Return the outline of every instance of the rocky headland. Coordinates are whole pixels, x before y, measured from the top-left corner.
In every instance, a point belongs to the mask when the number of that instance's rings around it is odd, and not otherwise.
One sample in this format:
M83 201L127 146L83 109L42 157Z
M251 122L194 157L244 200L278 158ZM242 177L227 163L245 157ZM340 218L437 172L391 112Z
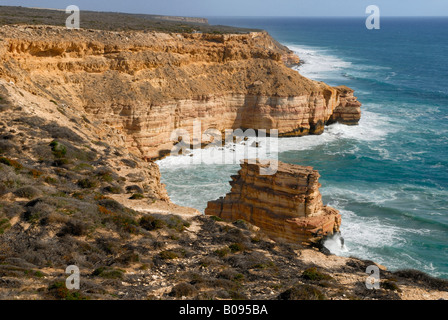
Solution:
M204 131L211 128L219 130L243 128L260 129L279 129L279 136L297 136L322 133L326 123L340 122L348 124L356 124L360 117L360 104L353 95L353 90L346 87L334 87L307 79L285 65L298 63L298 58L264 32L251 32L244 34L173 34L153 32L121 32L90 30L68 30L62 27L36 26L5 26L0 29L0 76L26 91L91 114L117 130L117 137L124 140L129 150L143 158L156 159L171 150L175 142L170 140L173 130L180 128L192 133L193 121L200 120Z
M120 30L113 27L69 30L56 25L7 24L0 27L0 299L7 299L196 299L430 299L447 298L447 282L414 270L381 271L381 289L366 290L366 267L375 262L327 255L300 243L339 230L339 213L322 205L318 189L318 173L310 168L281 164L278 175L261 181L250 164L244 165L228 197L210 205L210 216L201 215L195 209L180 207L170 202L156 164L149 160L159 157L172 147L170 132L177 128L191 129L194 120L202 120L203 128L228 129L234 128L277 129L283 137L322 133L325 125L335 122L356 124L360 117L360 104L348 87L334 87L307 79L287 66L300 61L285 47L280 45L264 31L230 32L176 33L169 30ZM65 288L65 268L70 265L79 266L81 273L81 289L72 291ZM250 201L254 195L264 202L259 204Z

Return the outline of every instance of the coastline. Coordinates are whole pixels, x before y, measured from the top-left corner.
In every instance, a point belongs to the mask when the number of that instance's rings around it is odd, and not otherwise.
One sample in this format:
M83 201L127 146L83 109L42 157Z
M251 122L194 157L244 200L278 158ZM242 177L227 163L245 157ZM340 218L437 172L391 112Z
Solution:
M227 35L219 34L181 34L124 32L139 41L125 42L121 32L77 31L75 39L62 28L43 26L1 26L0 56L4 68L0 69L1 124L0 167L1 234L0 269L4 286L0 287L0 297L4 299L184 299L281 299L286 296L292 299L446 299L446 282L415 271L396 273L382 270L381 288L371 292L365 287L366 267L375 263L354 258L338 257L283 241L272 242L258 227L243 221L221 221L217 216L205 217L190 209L178 207L170 202L157 165L147 159L150 153L167 143L170 129L179 128L182 120L190 127L192 119L202 117L208 126L241 127L279 126L285 135L299 130L301 135L313 133L326 137L324 126L339 110L334 120L345 121L344 109L360 109L352 92L306 79L284 66L282 59L283 48L277 46L267 33ZM80 268L83 281L82 289L72 292L64 289L65 267L75 264ZM252 70L250 74L234 82L235 71ZM267 120L272 113L279 119L275 125ZM211 118L203 116L221 106ZM221 94L213 98L214 89ZM271 77L259 79L270 72ZM162 72L167 65L170 72Z
M405 195L405 191L382 183L378 183L379 190L371 189L367 183L360 185L360 190L351 190L349 185L337 182L345 178L341 175L336 175L337 179L330 176L329 180L333 182L334 186L324 185L322 192L326 203L340 209L346 218L342 220L343 229L348 233L348 245L351 250L355 249L357 256L368 257L390 267L393 271L410 265L428 273L443 277L445 273L443 269L439 271L421 255L413 256L407 255L406 244L416 234L422 234L422 240L428 238L423 236L428 233L429 225L414 230L405 228L401 230L399 225L390 223L390 215L395 215L398 209L388 209L382 214L384 203L398 201L398 194L409 199L408 205L412 204L411 196L418 199L418 194ZM322 136L309 136L301 137L299 142L292 138L281 138L280 151L283 155L283 161L300 164L305 162L296 162L291 156L294 149L301 150L305 157L306 164L325 168L327 172L332 173L332 169L324 164L324 160L309 161L309 156L318 157L332 162L338 156L343 164L343 158L356 158L361 150L370 154L374 151L375 160L391 163L391 156L377 146L385 143L400 131L400 126L386 113L379 114L381 110L375 100L370 99L369 103L366 104L360 126L346 129L339 125L330 126ZM329 71L333 77L336 73L342 78L344 73L353 73L353 69L358 66L348 64L348 60L331 52L329 58L321 55L324 51L310 52L325 63L336 60L338 69ZM204 166L197 171L204 171L203 175L189 175L207 184L213 184L214 189L220 183L227 187L227 177L236 173L238 169L236 167L220 178L207 180L207 176L213 174L212 169L209 173ZM174 182L176 186L170 189L174 194L176 199L181 199L198 209L202 205L182 196L185 192L180 183ZM223 196L229 191L225 188L221 188L210 200ZM161 168L162 172L169 174L170 181L176 180L175 170L171 171ZM422 189L423 194L431 197L432 189ZM347 150L339 150L337 142L338 138ZM183 167L182 161L173 161L172 166ZM403 190L416 190L415 186L404 185ZM361 65L359 70L373 70L373 67ZM201 195L201 182L193 184ZM373 93L364 89L363 93L368 99ZM327 155L318 154L313 149L324 151ZM383 67L384 73L389 74L389 70ZM368 214L356 214L367 210ZM355 175L353 179L364 179ZM328 147L323 147L324 143L329 143ZM354 205L348 206L349 202L353 201ZM207 197L206 191L201 197ZM342 255L351 255L343 251ZM178 176L183 175L179 169ZM311 48L305 45L306 51ZM347 78L344 81L355 81ZM208 159L206 154L201 156ZM326 180L325 173L322 178ZM351 176L352 172L346 171ZM338 192L338 188L343 191ZM379 219L383 220L382 224Z

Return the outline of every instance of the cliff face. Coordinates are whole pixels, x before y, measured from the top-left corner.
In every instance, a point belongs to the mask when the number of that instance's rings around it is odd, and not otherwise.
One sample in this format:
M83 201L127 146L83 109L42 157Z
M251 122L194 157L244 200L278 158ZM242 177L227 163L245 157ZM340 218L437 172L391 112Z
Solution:
M90 30L68 30L64 28L44 26L5 26L0 28L0 77L34 94L84 110L115 129L130 150L141 157L150 158L158 157L163 150L170 150L174 143L169 138L173 129L182 128L192 131L193 120L201 120L203 130L214 128L219 130L240 128L267 129L278 129L281 136L294 136L323 133L325 123L340 122L356 125L360 117L360 104L353 96L353 91L345 87L333 88L321 82L313 82L285 66L299 62L298 58L264 32L255 32L247 34L177 34L134 32L110 32Z
M316 242L327 236L339 231L341 217L338 211L330 207L323 206L321 195L319 191L320 185L318 181L319 173L311 168L278 162L278 172L273 175L260 175L260 169L268 166L258 161L251 163L245 159L237 176L232 176L231 191L223 198L209 202L205 211L205 215L214 215L229 221L234 221L240 219L247 221L259 227L274 239L280 239L296 243L305 243Z
M21 196L14 195L15 184L7 184L4 179L17 179L17 186L22 185L29 188L44 189L39 195L51 193L71 194L77 189L82 189L76 184L82 180L91 180L91 186L86 189L89 196L107 194L111 197L121 195L128 198L134 193L141 193L147 201L147 206L154 201L169 202L169 198L161 180L159 168L155 163L148 163L129 152L124 141L116 137L114 129L106 126L84 112L34 95L0 79L0 158L19 162L19 169L12 178L6 174L0 180L0 200L8 199L19 204ZM21 180L19 173L26 175L27 169L35 179Z

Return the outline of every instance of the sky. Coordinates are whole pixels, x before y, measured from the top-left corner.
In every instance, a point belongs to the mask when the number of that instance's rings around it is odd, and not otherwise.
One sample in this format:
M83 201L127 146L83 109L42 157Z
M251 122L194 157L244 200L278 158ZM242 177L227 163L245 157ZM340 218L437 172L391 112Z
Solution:
M206 17L221 16L340 16L366 16L365 12L368 5L376 5L380 8L382 16L448 16L448 0L68 0L0 0L0 5L8 5L30 7L55 8L64 9L69 5L76 5L82 10L104 11L169 15Z

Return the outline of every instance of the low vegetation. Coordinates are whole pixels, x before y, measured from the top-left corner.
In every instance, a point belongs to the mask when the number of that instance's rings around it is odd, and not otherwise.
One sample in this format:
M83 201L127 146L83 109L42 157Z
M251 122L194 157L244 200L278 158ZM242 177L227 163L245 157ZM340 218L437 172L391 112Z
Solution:
M191 19L191 21L177 21L168 17L162 17L154 15L140 15L121 13L95 12L82 10L83 17L81 25L82 28L91 29L122 31L137 30L166 32L170 33L175 32L189 33L200 32L217 34L238 33L247 33L253 31L260 31L257 29L250 29L222 26L213 26L203 23L199 20ZM65 26L65 21L67 17L64 11L45 10L20 7L12 7L2 6L0 13L0 25L21 24L42 25L54 25ZM56 105L58 104L55 100L50 100Z
M88 296L84 295L78 291L72 291L66 288L66 286L65 281L59 281L50 285L48 289L48 292L51 297L55 299L62 300L89 300Z
M122 279L124 275L125 271L120 269L116 269L108 267L102 267L95 269L92 274L94 276L96 276L108 279Z
M278 297L279 300L325 300L327 299L323 292L318 289L318 288L311 285L303 284L297 284L291 288L281 293Z
M331 280L333 279L332 277L328 275L318 271L316 267L312 267L305 270L302 274L302 278L306 280L317 281L327 280Z

